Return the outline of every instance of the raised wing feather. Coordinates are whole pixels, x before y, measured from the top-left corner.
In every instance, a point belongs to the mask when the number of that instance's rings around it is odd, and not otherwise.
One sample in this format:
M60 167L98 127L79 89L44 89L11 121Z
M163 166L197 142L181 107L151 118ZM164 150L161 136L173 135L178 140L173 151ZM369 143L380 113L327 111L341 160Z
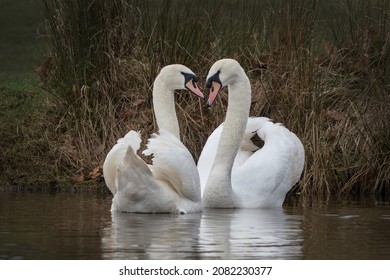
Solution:
M262 124L256 133L264 140L265 145L248 158L239 168L233 169L232 176L232 183L235 192L240 198L243 205L250 205L253 207L259 206L268 207L281 206L284 200L286 194L296 182L302 172L303 164L297 163L304 157L303 146L298 138L281 124L275 124L269 121Z
M111 211L136 212L145 212L149 213L160 212L174 212L176 207L174 197L169 193L169 190L161 186L158 181L155 180L151 171L144 161L136 155L131 146L128 146L127 152L121 165L117 167L116 184L117 192L113 198L113 201Z
M115 186L116 170L122 163L129 145L132 147L133 151L137 151L140 147L141 139L139 132L133 131L129 131L122 139L121 137L107 155L104 162L103 167L103 174L106 184L114 196L117 190Z
M157 179L164 181L178 194L183 197L196 201L200 200L199 189L199 177L193 157L185 146L173 134L161 128L158 134L153 134L148 143L147 149L143 151L143 154L148 155L153 155L153 163L152 170Z

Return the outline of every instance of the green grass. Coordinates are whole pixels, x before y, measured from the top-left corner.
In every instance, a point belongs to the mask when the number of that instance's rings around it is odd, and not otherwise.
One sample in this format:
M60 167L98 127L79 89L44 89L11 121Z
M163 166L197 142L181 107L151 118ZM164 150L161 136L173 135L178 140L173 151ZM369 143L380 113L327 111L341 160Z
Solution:
M2 101L0 104L0 128L1 149L0 166L1 170L0 175L2 185L17 185L21 186L36 183L40 184L52 180L51 176L46 172L52 159L48 156L50 152L45 142L46 126L45 128L48 106L45 104L47 95L40 89L35 86L36 81L36 77L27 74L23 75L8 74L0 73L0 94Z
M43 47L43 42L37 40L39 24L44 20L36 1L31 0L25 1L16 1L2 1L2 9L0 9L0 34L1 38L0 45L0 135L0 180L2 187L9 185L24 186L33 184L38 186L52 182L55 176L51 167L53 160L50 156L50 152L46 144L45 135L48 127L47 114L50 109L47 102L49 94L41 89L38 85L38 79L34 72L35 67L42 61Z

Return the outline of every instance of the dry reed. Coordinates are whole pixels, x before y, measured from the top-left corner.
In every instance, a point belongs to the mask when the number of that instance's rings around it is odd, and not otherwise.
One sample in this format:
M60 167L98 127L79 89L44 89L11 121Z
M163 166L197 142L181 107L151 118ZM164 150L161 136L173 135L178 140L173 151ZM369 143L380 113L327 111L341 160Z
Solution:
M118 138L130 129L140 130L144 138L157 129L151 108L151 90L153 81L161 67L173 63L183 63L199 74L201 87L210 65L218 59L225 57L237 58L246 69L253 86L252 116L267 116L278 122L282 122L302 139L306 152L306 162L302 179L292 192L301 195L306 201L325 200L335 196L349 197L353 195L389 195L390 167L389 86L390 44L389 1L376 1L348 0L339 2L305 1L220 1L216 0L186 1L131 1L76 1L42 0L48 24L49 47L52 61L51 78L45 85L56 96L55 103L58 107L57 130L47 134L52 149L57 155L59 169L65 170L77 181L102 178L100 168L106 154ZM183 142L197 159L209 134L223 119L226 109L226 94L220 96L212 110L206 110L203 102L188 94L176 94L177 108Z

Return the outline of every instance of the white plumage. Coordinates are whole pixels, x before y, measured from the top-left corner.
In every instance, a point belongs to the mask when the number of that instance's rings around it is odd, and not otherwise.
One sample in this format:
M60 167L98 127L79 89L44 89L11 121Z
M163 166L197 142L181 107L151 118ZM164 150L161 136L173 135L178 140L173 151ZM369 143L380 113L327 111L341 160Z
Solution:
M153 165L148 165L136 154L140 147L141 139L140 134L135 131L128 132L125 137L120 139L107 155L103 167L103 172L106 184L113 194L111 211L154 213L165 213L169 212L184 213L201 211L201 200L199 175L194 161L190 153L180 140L179 127L175 111L174 96L174 89L189 89L200 97L204 97L196 85L196 76L189 68L177 64L164 67L155 80L153 91L153 104L160 133L153 134L148 142L147 147L142 153L146 155L153 155Z
M210 107L220 88L226 85L229 87L228 106L225 122L218 127L207 140L198 162L198 169L200 177L203 206L219 208L245 208L278 207L282 206L286 194L299 179L303 170L304 162L304 148L297 136L282 125L274 123L267 118L262 117L248 118L251 100L251 92L249 80L244 71L237 61L230 59L223 59L215 63L211 68L208 75L207 84L211 89L209 100ZM260 149L256 149L249 139L256 133L264 142L264 146Z

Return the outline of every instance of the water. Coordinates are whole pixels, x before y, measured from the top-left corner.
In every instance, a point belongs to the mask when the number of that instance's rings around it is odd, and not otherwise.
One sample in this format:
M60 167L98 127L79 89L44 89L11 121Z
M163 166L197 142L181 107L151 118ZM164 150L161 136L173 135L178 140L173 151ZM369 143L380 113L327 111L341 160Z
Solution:
M2 192L0 196L0 259L390 259L390 206L364 206L357 204L333 205L320 208L303 208L290 206L278 209L205 209L203 213L187 214L188 215L110 213L111 196L102 197L97 195L60 193L55 194L13 193Z

